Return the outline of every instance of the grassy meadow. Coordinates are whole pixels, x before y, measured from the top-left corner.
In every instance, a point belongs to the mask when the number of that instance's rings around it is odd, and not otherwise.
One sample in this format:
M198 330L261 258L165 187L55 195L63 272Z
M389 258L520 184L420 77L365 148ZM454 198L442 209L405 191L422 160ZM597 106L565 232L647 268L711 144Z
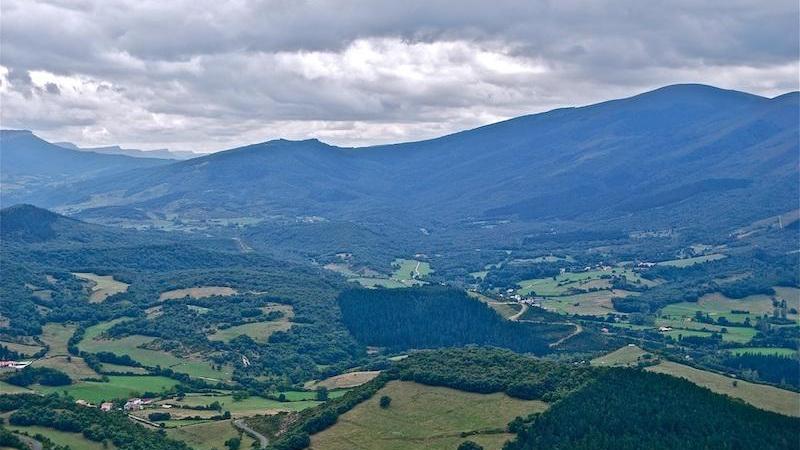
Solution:
M193 377L204 378L216 380L229 380L233 371L228 367L224 367L220 370L216 370L210 363L195 356L179 357L165 351L147 349L140 347L156 339L152 337L137 335L128 336L120 339L103 339L101 334L123 318L112 321L106 322L87 328L84 338L78 345L80 350L92 353L104 351L121 355L126 354L145 366L160 366L166 368L170 368L176 372L185 373Z
M90 302L97 303L104 301L109 296L119 293L126 292L129 286L128 284L114 279L112 275L103 276L92 273L86 273L74 272L73 275L82 280L86 281L91 293L89 297Z
M311 450L350 450L356 448L366 450L409 450L413 449L452 450L465 440L475 441L487 449L500 449L505 442L514 436L503 431L505 427L515 416L544 411L548 406L544 402L517 400L500 393L492 394L476 394L440 387L427 386L411 382L391 381L371 398L342 415L334 426L312 436ZM378 400L385 394L392 399L390 406L384 409L379 407ZM464 438L459 434L474 431L485 432Z
M169 378L158 376L137 376L111 375L108 382L85 381L67 386L34 386L37 391L45 393L55 392L60 393L66 392L77 399L81 399L93 403L98 403L102 401L120 398L127 398L147 392L157 393L178 385L177 381Z

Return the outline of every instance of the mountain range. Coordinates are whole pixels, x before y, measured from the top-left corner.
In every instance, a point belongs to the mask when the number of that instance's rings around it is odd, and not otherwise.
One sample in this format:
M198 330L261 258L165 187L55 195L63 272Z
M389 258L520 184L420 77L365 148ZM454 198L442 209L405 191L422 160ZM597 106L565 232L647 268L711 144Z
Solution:
M379 226L400 222L413 227L429 228L508 223L585 228L589 226L631 230L689 227L725 230L797 208L800 95L796 92L769 98L702 85L673 85L624 99L524 116L430 140L359 148L336 147L314 139L299 141L273 140L178 162L67 150L44 141L27 132L3 131L2 141L3 176L29 174L37 177L70 176L70 183L45 184L34 189L4 191L4 197L106 222L121 220L198 220L244 218L255 220L289 219L346 221Z
M177 160L182 160L189 159L202 155L191 151L180 151L165 149L144 150L124 148L117 146L87 147L80 147L70 142L55 142L54 144L61 147L73 150L116 155L123 155L140 158L153 158Z

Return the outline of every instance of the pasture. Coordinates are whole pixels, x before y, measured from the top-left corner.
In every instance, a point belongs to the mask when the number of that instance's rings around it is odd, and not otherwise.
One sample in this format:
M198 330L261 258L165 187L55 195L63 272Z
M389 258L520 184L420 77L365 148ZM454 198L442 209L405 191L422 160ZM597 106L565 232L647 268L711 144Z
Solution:
M357 283L366 288L374 288L378 287L389 288L400 288L407 287L407 285L399 281L392 279L387 278L365 277L359 277L348 280Z
M119 293L126 292L129 286L128 284L114 279L111 275L104 276L91 273L74 272L73 275L82 280L86 281L90 291L89 300L94 303L98 303L103 301L110 296Z
M371 398L342 415L334 426L312 436L311 450L350 450L356 448L364 450L409 450L413 449L452 450L465 440L475 441L487 449L500 449L505 441L515 436L504 431L506 426L515 416L526 416L531 413L544 411L548 405L542 402L518 400L501 393L491 394L477 394L440 387L427 386L411 382L391 381ZM378 404L380 397L386 395L392 399L389 408L380 408ZM461 433L480 432L465 438L461 437Z
M109 442L105 445L103 443L92 441L86 438L80 433L76 433L60 431L52 428L39 426L17 426L8 424L4 427L14 431L24 432L32 436L40 434L46 437L58 445L62 446L66 446L73 450L111 450L116 448L113 444Z
M60 370L68 375L75 381L88 378L98 378L100 375L90 368L81 357L71 356L53 356L35 360L30 367L46 367Z
M159 402L181 406L203 406L208 405L216 401L222 405L223 410L229 410L234 418L252 416L252 415L273 413L280 411L298 411L315 406L321 402L313 400L301 400L281 402L260 397L252 396L241 400L235 401L231 395L195 394L187 394L183 400L172 399ZM313 397L314 393L302 393L303 397ZM286 393L287 399L292 393ZM330 396L335 396L332 391Z
M244 335L251 337L255 341L261 343L266 343L270 335L278 331L285 331L292 327L292 323L287 320L277 320L279 321L256 322L248 323L218 330L207 336L209 340L227 342L239 336Z
M379 371L356 371L333 376L316 382L309 382L306 387L310 389L314 389L318 387L324 387L330 390L356 387L365 383L373 379L379 375Z
M758 384L736 379L715 373L706 371L670 361L663 361L657 365L649 367L645 370L684 378L696 384L707 388L715 392L740 399L758 408L791 416L800 416L800 393L789 391L771 386Z
M682 302L669 305L661 310L661 316L670 319L680 319L693 318L697 310L715 319L725 317L729 322L738 323L744 322L747 317L754 324L757 318L765 314L771 315L773 308L771 296L763 295L753 295L738 299L731 299L719 293L713 293L702 296L697 302ZM797 289L776 287L776 298L786 299L788 308L800 309L800 296ZM789 314L787 318L798 321L798 314ZM748 311L744 314L733 314L733 310L740 311Z
M197 287L178 289L162 292L159 296L160 301L189 298L199 299L214 296L229 296L238 294L237 290L229 287L217 286L204 286L200 287Z
M72 324L67 324L47 323L42 329L41 339L49 348L47 356L68 355L67 345L77 326Z
M605 316L610 313L620 314L613 307L611 299L614 297L625 297L631 295L637 295L637 293L621 290L604 290L557 297L547 297L541 300L541 305L544 309L561 314L575 314L582 315Z
M105 322L87 328L84 338L78 345L79 349L91 353L95 353L103 351L120 355L127 354L136 361L146 366L153 367L158 365L164 368L170 368L176 372L185 373L193 377L215 380L229 380L233 371L225 365L221 370L216 370L211 363L204 361L201 357L193 355L179 357L165 351L141 348L155 340L155 338L141 335L134 335L116 339L108 339L102 338L102 334L114 324L123 319L117 319L113 321Z
M547 297L570 295L572 289L611 289L609 277L614 276L624 276L631 282L649 286L655 283L641 278L634 270L619 268L613 268L608 270L594 270L583 272L566 272L554 277L524 280L517 283L520 287L516 293L524 296L531 295Z
M120 398L127 398L147 392L158 393L176 386L179 382L169 378L158 376L121 376L111 375L108 382L86 381L67 386L36 386L36 390L45 393L61 393L66 392L77 399L81 399L93 403L98 403L102 401Z
M678 267L679 268L688 267L697 264L701 264L706 262L718 260L723 259L728 255L716 253L707 255L673 260L663 261L656 263L657 265Z
M240 449L250 449L254 442L252 438L245 434L241 434L234 426L231 420L214 421L166 429L167 436L174 439L183 441L196 450L210 450L215 449L219 450L227 448L224 443L231 438L240 436L242 440Z
M395 259L391 265L395 269L392 275L393 279L404 282L410 282L416 279L423 278L429 275L432 271L428 262L419 261L410 259Z
M621 367L636 366L639 362L646 361L645 355L650 354L639 347L632 345L626 345L614 351L591 360L591 365L601 367Z
M0 346L3 346L11 350L26 356L31 356L35 354L43 348L37 345L32 345L13 342L4 341L0 341Z
M507 319L512 317L521 311L522 305L518 303L500 302L491 301L487 303L487 304L503 317Z
M36 391L27 388L14 385L1 381L0 382L0 395L10 394L29 393L33 393Z
M792 357L796 356L798 352L797 349L768 347L743 347L739 348L728 349L724 350L736 355L749 354L763 355L780 356Z

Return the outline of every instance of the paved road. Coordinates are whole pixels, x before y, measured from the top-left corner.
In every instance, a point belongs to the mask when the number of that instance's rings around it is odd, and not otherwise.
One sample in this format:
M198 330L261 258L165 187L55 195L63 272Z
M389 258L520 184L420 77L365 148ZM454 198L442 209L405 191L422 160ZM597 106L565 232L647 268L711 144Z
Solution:
M260 448L264 449L267 447L269 442L267 437L261 434L250 427L241 419L237 419L233 421L234 425L241 430L259 440Z

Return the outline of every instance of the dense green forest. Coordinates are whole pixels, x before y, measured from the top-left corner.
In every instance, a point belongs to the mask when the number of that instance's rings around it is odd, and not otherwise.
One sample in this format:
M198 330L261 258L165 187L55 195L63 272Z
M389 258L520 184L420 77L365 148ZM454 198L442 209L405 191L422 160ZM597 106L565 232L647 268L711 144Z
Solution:
M444 386L471 392L483 393L504 392L513 397L525 399L541 399L547 401L554 401L564 397L582 386L594 377L597 370L583 366L576 366L519 355L507 350L481 347L467 347L415 353L403 360L396 363L389 371L390 376L409 381L413 381L429 385Z
M570 333L573 327L562 325L512 322L506 321L485 304L470 297L462 291L445 287L433 286L395 290L371 290L361 289L344 291L339 297L339 305L342 311L342 320L356 339L367 345L385 346L398 349L415 348L433 348L473 344L498 346L518 351L542 354L549 353L548 343Z
M567 449L583 450L670 449L736 449L755 448L772 450L793 448L800 438L800 420L760 410L694 385L687 381L669 376L628 369L611 369L598 374L595 380L551 407L547 412L529 418L530 423L518 427L518 439L505 445L504 450L544 450Z

